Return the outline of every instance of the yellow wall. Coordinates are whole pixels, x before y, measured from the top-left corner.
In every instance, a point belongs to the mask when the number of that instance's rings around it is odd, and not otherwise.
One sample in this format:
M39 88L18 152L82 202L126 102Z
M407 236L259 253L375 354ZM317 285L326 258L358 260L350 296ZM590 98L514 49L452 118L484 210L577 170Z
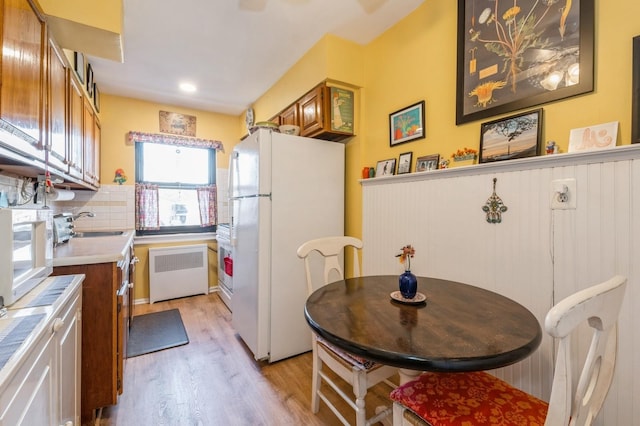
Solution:
M159 133L159 111L162 110L196 116L196 137L204 139L214 139L223 142L225 149L224 153L217 151L217 166L227 168L229 153L239 138L238 133L240 118L221 114L189 109L103 94L101 100L101 112L100 116L102 132L101 161L102 184L109 183L118 167L124 169L128 179L125 185L133 185L135 181L135 146L127 141L128 131L138 131L152 133ZM135 299L144 299L149 297L148 282L148 249L150 244L135 245L136 255L140 261L136 270L136 280ZM209 273L210 286L216 285L217 277L215 269ZM158 244L153 246L181 245L202 243L202 241L192 241L185 243ZM212 252L210 252L210 265L215 265ZM216 243L209 242L210 247Z
M347 161L346 174L346 234L361 236L362 216L361 188L358 181L362 167L375 165L378 160L398 157L400 153L412 151L414 157L435 153L448 158L454 150L464 147L479 148L480 121L455 126L457 2L426 2L410 15L368 45L360 46L333 36L325 36L254 104L257 121L269 119L318 83L326 79L350 83L359 88L356 100L357 113L356 136L346 142ZM613 121L620 121L618 145L630 143L632 37L640 33L640 25L637 20L621 18L621 12L626 16L637 16L640 12L640 3L633 0L611 0L596 3L595 54L595 91L591 93L542 105L544 109L543 141L556 140L562 152L567 152L569 129ZM124 135L130 130L157 131L157 106L129 99L104 97L103 120L103 177L123 165L128 173L133 173L133 148L124 145ZM389 147L388 114L421 100L426 102L426 138L394 147ZM233 148L227 143L245 134L244 117L228 117L212 114L209 124L198 118L198 137L223 139L227 153ZM229 156L221 156L219 167L227 167ZM185 112L177 108L165 107L172 111ZM201 123L211 127L200 129Z
M135 158L134 145L127 142L127 135L129 131L136 131L152 133L159 133L159 110L167 111L196 116L196 138L219 140L224 144L224 152L217 151L217 165L224 168L228 166L229 153L239 138L240 118L227 115L189 109L103 94L101 98L101 109L100 118L102 130L101 164L102 182L106 184L117 168L123 168L129 178L126 184L135 184L134 171Z

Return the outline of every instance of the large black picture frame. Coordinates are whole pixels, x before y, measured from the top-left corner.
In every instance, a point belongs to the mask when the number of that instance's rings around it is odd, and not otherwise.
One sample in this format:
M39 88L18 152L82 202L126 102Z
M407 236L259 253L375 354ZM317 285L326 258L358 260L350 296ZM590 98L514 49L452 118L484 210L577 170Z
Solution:
M542 104L590 92L594 90L594 0L561 0L544 2L533 0L458 0L457 86L456 101L456 124L461 124ZM517 44L509 35L516 27L520 29L518 33L521 38ZM517 45L517 49L510 48Z
M633 37L633 52L632 75L632 128L631 143L640 143L640 36Z

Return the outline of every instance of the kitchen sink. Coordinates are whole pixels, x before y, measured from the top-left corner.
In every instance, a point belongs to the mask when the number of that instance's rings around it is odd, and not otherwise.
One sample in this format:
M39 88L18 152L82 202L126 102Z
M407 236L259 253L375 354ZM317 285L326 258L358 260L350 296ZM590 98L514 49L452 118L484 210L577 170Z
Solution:
M87 231L83 232L77 232L74 234L74 238L82 238L97 237L116 236L120 236L124 234L124 231Z

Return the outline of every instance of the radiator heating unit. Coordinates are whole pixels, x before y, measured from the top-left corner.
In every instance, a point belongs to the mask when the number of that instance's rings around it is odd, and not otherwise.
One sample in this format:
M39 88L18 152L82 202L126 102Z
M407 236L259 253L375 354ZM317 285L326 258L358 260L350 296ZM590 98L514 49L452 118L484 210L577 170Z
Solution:
M149 248L149 272L150 304L159 301L200 294L208 294L209 287L208 282L208 249L206 244L155 248Z

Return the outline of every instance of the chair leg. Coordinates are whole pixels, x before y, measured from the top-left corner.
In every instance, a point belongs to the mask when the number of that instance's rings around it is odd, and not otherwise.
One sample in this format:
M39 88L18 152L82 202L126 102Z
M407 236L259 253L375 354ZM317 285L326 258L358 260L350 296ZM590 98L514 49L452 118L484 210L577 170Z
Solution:
M318 357L317 343L314 337L312 345L312 386L311 407L313 413L318 413L319 409L319 404L320 400L319 395L320 387L321 383L320 372L322 368L322 360Z
M359 370L361 371L354 371L354 381L353 388L355 396L356 412L356 426L366 426L367 422L366 420L366 416L365 397L367 393L367 379L365 371Z

